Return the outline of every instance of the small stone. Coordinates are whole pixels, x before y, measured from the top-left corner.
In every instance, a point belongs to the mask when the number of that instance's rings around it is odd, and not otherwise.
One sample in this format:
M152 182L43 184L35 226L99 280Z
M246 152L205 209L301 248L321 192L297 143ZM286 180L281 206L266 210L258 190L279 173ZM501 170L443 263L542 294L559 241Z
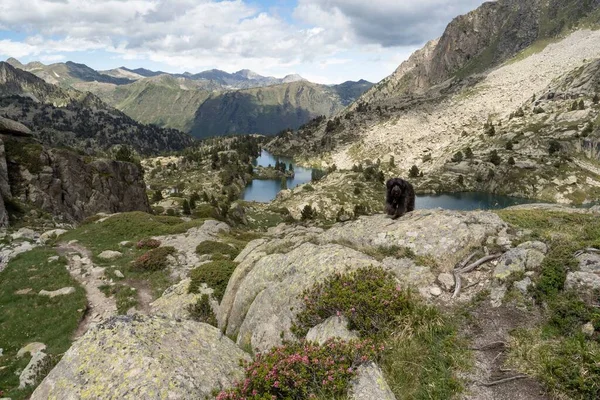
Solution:
M29 353L30 354L32 355L38 352L42 351L46 349L46 345L42 343L38 342L33 342L28 344L19 350L16 357L20 358Z
M98 255L98 258L105 260L114 260L121 257L122 255L122 253L117 251L107 250L104 251Z
M25 288L27 289L22 289L15 292L16 295L26 295L32 292L34 290L31 288Z
M59 296L67 295L72 294L76 291L74 287L67 287L53 291L40 290L39 295L43 296L47 296L51 298L53 298Z
M29 228L21 228L16 232L11 235L12 239L15 240L21 239L34 240L36 236L36 232Z
M68 242L68 245L71 246L79 243L79 241L77 240L72 240Z
M529 287L532 285L532 280L528 277L526 277L526 278L520 281L515 282L513 286L523 294L526 295Z
M100 267L93 267L91 270L91 276L98 279L104 277L106 268Z
M47 231L43 233L40 237L40 242L45 243L46 243L52 239L57 238L69 231L62 229L55 229L53 230Z
M119 243L119 246L122 247L132 247L133 245L134 244L130 241L123 241Z
M431 295L435 296L436 297L440 296L442 293L442 289L437 286L434 286L429 289Z
M348 330L348 320L342 316L334 316L329 318L322 323L310 329L305 339L310 342L315 342L321 345L331 338L339 338L348 341L358 338L358 335L354 332Z
M491 303L492 307L497 308L501 306L504 298L506 294L507 290L506 286L502 285L502 286L493 287L490 294Z
M0 348L0 357L4 356L3 355L3 348Z
M115 276L122 279L123 277L124 279L124 277L123 273L119 270L115 270L114 273Z
M449 291L453 288L455 284L453 275L449 273L441 273L438 277L438 281L444 290Z
M583 334L589 337L591 337L594 335L595 329L593 324L591 323L593 322L589 322L581 327L583 328L581 329Z
M50 263L55 262L57 262L59 260L59 256L51 256L53 257L49 257L47 261Z

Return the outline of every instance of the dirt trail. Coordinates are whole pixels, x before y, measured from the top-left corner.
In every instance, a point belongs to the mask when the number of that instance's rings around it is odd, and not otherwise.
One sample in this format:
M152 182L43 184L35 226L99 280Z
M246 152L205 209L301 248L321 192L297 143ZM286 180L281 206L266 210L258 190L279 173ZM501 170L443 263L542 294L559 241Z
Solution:
M97 288L107 282L104 279L104 268L95 267L91 260L91 252L84 247L78 244L69 244L61 243L57 249L58 253L66 257L68 261L68 271L85 289L88 302L88 308L75 334L75 338L82 336L90 327L103 321L117 314L117 310L115 299L108 297Z
M474 368L467 378L470 382L465 395L460 398L464 400L547 400L551 399L540 383L531 378L513 380L491 386L484 385L521 375L518 371L514 371L505 366L506 352L505 344L509 338L509 332L515 328L531 326L539 320L539 315L523 311L510 306L504 305L498 308L491 308L487 302L471 312L472 322L466 329L466 335L470 339L474 354L475 362Z

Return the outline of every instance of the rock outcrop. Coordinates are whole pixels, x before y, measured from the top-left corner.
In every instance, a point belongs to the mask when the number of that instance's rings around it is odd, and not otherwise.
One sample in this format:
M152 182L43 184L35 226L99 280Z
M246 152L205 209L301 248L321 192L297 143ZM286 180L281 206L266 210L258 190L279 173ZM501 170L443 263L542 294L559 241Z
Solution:
M244 376L243 368L239 364L240 360L250 360L249 356L215 328L209 325L188 321L178 322L158 317L145 317L139 315L131 317L116 317L91 329L69 349L62 359L34 392L31 399L98 399L102 398L137 399L210 399L213 392L228 388Z
M417 265L419 256L436 261L439 271L451 271L456 263L474 248L480 248L484 245L506 235L506 224L495 214L487 212L458 212L439 210L420 210L394 221L382 215L363 217L356 221L337 225L325 232L316 228L282 226L270 230L271 239L260 239L250 243L236 259L240 264L232 276L221 304L218 317L220 327L229 335L237 337L238 346L249 346L262 351L295 338L290 329L296 315L304 307L300 296L302 292L335 273L345 273L369 266L381 267L394 274L399 284L414 287L429 292L435 283L436 276L429 266ZM371 254L393 246L410 248L415 253L415 259L386 257L382 259Z
M133 211L150 212L149 202L146 195L142 169L135 164L101 159L90 161L74 153L64 150L48 149L30 140L22 140L13 137L4 139L10 141L11 145L6 157L8 164L8 178L12 196L24 203L29 203L51 214L60 216L71 222L77 222L101 212L111 213ZM2 171L0 161L0 177Z

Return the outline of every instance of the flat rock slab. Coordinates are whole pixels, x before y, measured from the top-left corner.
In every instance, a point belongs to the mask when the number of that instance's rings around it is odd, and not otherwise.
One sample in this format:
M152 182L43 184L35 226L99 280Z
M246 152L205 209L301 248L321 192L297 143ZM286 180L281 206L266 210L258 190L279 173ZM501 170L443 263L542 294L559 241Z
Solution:
M21 373L19 377L19 389L24 389L30 386L34 386L39 381L42 371L47 367L50 362L50 360L46 353L42 351L38 351L32 355L32 357L28 364L25 368Z
M33 355L38 352L43 351L46 349L46 345L42 343L38 342L34 342L28 344L19 350L16 357L20 358L26 355L26 354L30 354Z
M212 398L213 391L228 389L244 377L244 369L239 365L240 360L250 361L250 357L217 329L209 325L190 321L180 322L163 318L137 315L115 317L92 328L71 346L57 365L32 394L31 400L62 399L174 399L199 399Z
M372 363L361 365L357 370L357 375L351 384L349 399L353 400L396 400L396 398L385 379L381 370L377 365Z
M104 251L98 255L98 258L105 260L114 260L119 258L123 255L121 252L109 250Z
M40 290L39 295L48 297L53 298L58 296L62 296L72 294L76 292L76 289L73 287L67 287L52 291Z
M163 293L163 295L150 304L151 310L151 314L156 315L161 315L173 319L190 319L189 307L197 302L200 297L204 294L211 294L214 290L205 288L201 288L200 293L189 293L188 291L191 280L188 278L169 288Z
M417 210L406 215L397 220L392 220L384 215L378 215L360 218L359 220L344 224L338 224L323 234L322 240L326 242L343 242L352 243L355 247L387 248L395 246L409 248L416 254L422 256L429 256L435 259L445 272L450 272L456 263L473 247L481 246L491 236L496 236L503 230L507 228L507 224L495 213L480 211L466 212L443 210Z

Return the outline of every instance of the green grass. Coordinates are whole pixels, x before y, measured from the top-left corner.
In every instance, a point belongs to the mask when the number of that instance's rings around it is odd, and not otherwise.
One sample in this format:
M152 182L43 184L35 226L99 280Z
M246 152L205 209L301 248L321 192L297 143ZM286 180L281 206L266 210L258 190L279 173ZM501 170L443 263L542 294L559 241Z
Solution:
M117 284L113 285L103 285L98 288L108 297L115 296L115 300L117 308L117 312L121 315L126 314L129 309L138 305L137 291L131 287L121 284Z
M470 355L463 340L459 338L457 328L450 318L437 309L424 303L418 295L397 286L395 279L388 272L372 267L358 270L350 274L333 276L303 293L305 309L298 314L292 330L299 337L303 337L310 328L339 313L349 320L349 329L354 330L363 338L370 338L383 348L378 361L393 392L398 399L442 399L451 398L462 391L464 385L457 373L468 369L470 362Z
M77 328L87 304L84 289L70 276L65 267L66 261L61 258L59 262L48 263L47 259L57 253L47 248L38 248L17 256L0 275L0 345L4 350L4 355L0 359L0 391L4 391L3 396L17 400L26 398L33 390L18 390L18 376L14 373L27 365L29 358L17 359L16 354L21 347L32 342L41 342L47 345L47 353L52 356L53 361L57 362L60 357L70 346L73 333ZM76 287L76 293L51 299L37 294L42 289L53 291L65 287ZM16 295L15 291L31 288L31 293L24 295Z
M582 325L591 321L596 329L600 328L600 310L593 305L600 302L600 294L569 291L564 290L565 280L568 272L577 269L577 261L574 257L574 252L587 247L598 247L600 243L600 226L596 215L572 214L539 210L525 211L503 211L497 212L504 220L519 228L531 230L530 239L544 240L548 245L549 250L535 279L535 285L531 293L538 304L544 307L546 319L541 326L530 329L524 329L514 333L509 355L509 363L522 371L534 375L559 397L567 396L574 399L594 399L600 397L600 368L598 364L600 357L600 340L598 336L590 338L584 337L581 331Z
M200 255L210 255L214 257L216 254L223 256L232 260L239 254L239 250L232 246L226 243L214 241L205 241L196 246L196 253Z
M204 219L193 220L186 223L177 217L161 216L157 216L141 212L132 212L130 213L125 213L114 216L101 223L88 223L64 235L61 239L66 242L73 240L77 240L83 245L92 251L96 255L105 250L119 250L118 244L123 241L130 241L135 242L149 237L183 233L194 227L200 226L204 223Z
M138 281L150 284L155 298L161 295L172 283L167 270L145 271L134 268L132 262L145 254L148 250L134 248L120 248L119 243L125 241L136 243L141 240L154 236L158 236L183 233L194 227L201 226L205 220L199 219L186 222L177 217L157 216L141 212L133 212L116 215L100 223L96 223L97 217L91 218L78 228L60 237L62 241L78 240L80 244L92 251L95 264L103 266L114 266L125 274L127 281ZM117 260L109 261L99 259L95 256L105 250L117 250L122 252L123 256Z
M433 307L423 305L419 305L399 318L396 327L385 342L386 349L381 356L380 364L389 385L398 400L429 399L450 399L463 390L463 383L456 373L470 368L470 353L464 340L458 336L456 326L449 318Z
M214 298L220 302L226 290L229 280L238 264L227 260L219 260L204 264L191 271L190 274L191 282L189 288L189 293L198 293L200 289L200 284L205 283L210 288L214 290L213 294Z

